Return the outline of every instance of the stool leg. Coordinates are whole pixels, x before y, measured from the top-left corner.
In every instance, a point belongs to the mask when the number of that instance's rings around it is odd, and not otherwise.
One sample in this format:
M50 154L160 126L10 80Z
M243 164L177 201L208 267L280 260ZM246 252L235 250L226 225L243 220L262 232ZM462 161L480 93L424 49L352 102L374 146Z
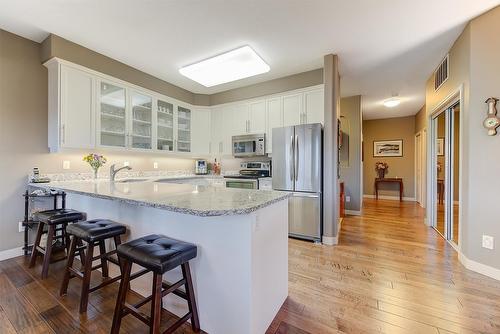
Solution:
M81 295L80 304L80 313L85 313L87 310L89 294L90 283L92 267L92 262L94 246L94 242L89 242L87 246L86 260L84 266L84 271L83 275Z
M71 236L70 247L69 247L67 263L66 265L65 274L61 285L60 292L60 296L66 295L70 278L71 278L71 273L70 269L73 265L74 260L76 251L76 247L78 242L80 239L74 236Z
M153 276L152 299L151 304L150 330L150 334L160 334L161 313L162 285L162 275L154 273Z
M55 224L49 224L47 238L47 243L45 248L45 252L43 260L42 273L41 278L44 279L48 276L49 264L50 264L52 249L52 245L55 235L55 228L56 228Z
M131 267L132 265L130 261L123 259L121 260L122 266L122 279L120 283L119 293L118 294L112 323L111 334L118 334L120 330L123 309L126 299L128 288L130 281Z
M80 259L81 265L82 270L85 263L85 253L83 249L81 248L83 245L83 243L81 239L79 238L76 239L78 240L77 245L80 249L79 252Z
M190 270L189 261L181 265L183 276L186 281L185 285L189 310L191 314L191 324L193 331L197 332L200 331L200 326L195 297L192 280Z
M41 238L43 234L44 223L40 222L39 221L38 225L36 237L33 246L29 266L31 268L35 265L37 256L39 252L38 251L37 247L41 246L40 245Z
M68 255L69 257L70 243L70 236L66 231L67 224L65 223L63 224L62 225L62 239L64 243L65 248Z
M101 261L102 278L107 278L109 277L108 262L105 257L101 257L100 261ZM106 253L105 241L103 240L102 239L99 243L100 256Z

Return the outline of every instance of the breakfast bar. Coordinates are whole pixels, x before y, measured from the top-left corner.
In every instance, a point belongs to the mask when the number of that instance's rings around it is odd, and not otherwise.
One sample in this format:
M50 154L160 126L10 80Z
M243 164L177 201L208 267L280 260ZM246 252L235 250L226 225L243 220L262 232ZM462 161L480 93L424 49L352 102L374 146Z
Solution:
M67 206L87 213L88 219L100 218L113 220L127 226L126 241L149 234L161 234L198 245L198 255L192 262L191 268L198 307L201 329L209 333L264 333L288 295L288 194L282 192L234 189L201 185L164 183L151 181L135 182L112 182L102 180L98 181L74 181L54 182L30 187L60 190L67 192ZM186 314L187 306L177 297L164 297L164 308L179 316ZM148 276L134 281L131 286L133 290L145 296L151 294ZM164 279L172 283L182 275L179 270L167 273Z

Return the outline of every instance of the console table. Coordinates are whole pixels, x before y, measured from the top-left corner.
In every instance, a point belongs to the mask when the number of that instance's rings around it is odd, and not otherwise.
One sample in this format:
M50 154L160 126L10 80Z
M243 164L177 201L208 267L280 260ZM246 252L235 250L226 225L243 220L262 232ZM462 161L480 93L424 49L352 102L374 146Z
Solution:
M377 201L378 199L378 194L379 184L382 183L395 183L399 185L400 202L401 201L403 200L403 190L404 190L403 186L403 182L402 178L376 178L375 181L375 193Z

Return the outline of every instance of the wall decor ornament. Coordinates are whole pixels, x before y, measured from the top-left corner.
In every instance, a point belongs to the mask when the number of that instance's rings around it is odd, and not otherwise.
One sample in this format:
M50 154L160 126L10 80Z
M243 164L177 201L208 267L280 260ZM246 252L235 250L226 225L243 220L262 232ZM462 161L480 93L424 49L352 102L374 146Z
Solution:
M496 106L499 99L491 97L485 101L485 102L488 106L487 118L485 119L483 123L484 127L488 130L488 134L489 136L493 136L497 134L497 129L500 125L500 119L497 115L497 111Z

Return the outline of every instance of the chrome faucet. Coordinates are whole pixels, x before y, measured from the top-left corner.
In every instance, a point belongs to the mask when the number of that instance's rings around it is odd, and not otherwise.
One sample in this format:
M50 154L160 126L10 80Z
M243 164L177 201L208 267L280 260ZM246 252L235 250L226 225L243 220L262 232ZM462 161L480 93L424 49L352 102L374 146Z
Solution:
M124 166L120 168L116 169L115 170L115 165L117 164L112 164L110 167L110 181L113 182L115 181L116 174L120 171L124 169L130 170L133 169L129 166Z

